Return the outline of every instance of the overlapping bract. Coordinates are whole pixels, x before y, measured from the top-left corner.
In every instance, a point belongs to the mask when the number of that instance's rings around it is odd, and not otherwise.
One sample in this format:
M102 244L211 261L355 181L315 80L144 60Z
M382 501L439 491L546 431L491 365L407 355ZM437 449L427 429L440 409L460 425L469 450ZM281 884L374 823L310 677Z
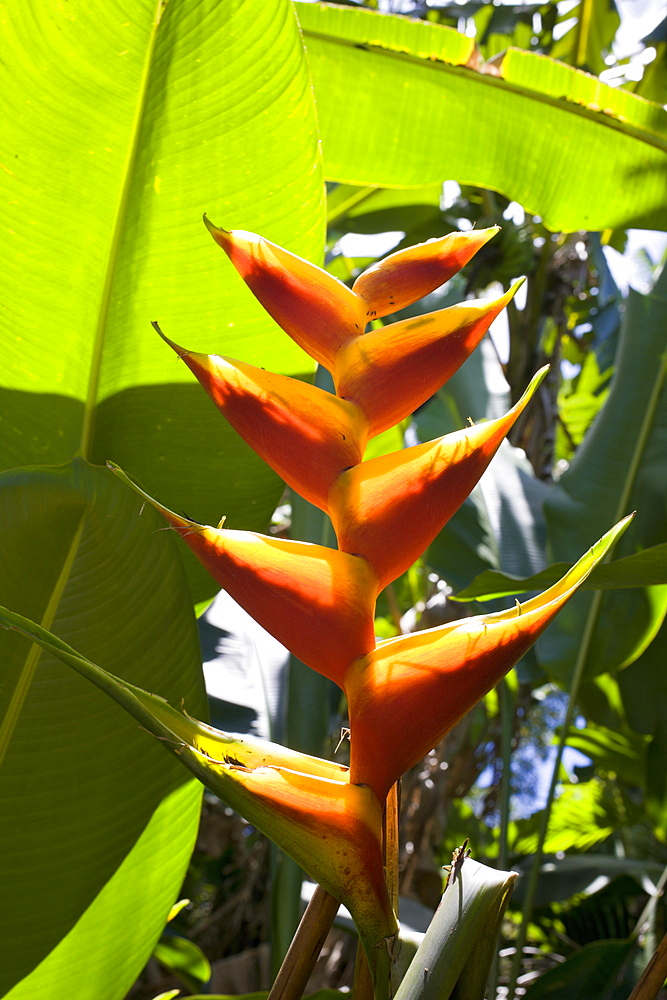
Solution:
M206 221L207 227L257 297L285 331L334 377L334 393L227 358L189 352L164 338L186 363L233 426L290 486L330 515L337 536L338 550L196 523L172 512L144 494L164 515L218 581L255 618L305 663L338 683L347 696L350 718L351 765L349 776L329 775L323 762L300 769L281 762L245 766L202 746L198 751L214 759L231 791L219 793L247 815L263 816L264 828L335 896L347 903L358 921L369 957L395 926L383 881L380 830L382 805L391 785L426 753L521 657L624 530L628 519L611 530L554 588L511 611L476 617L375 645L373 624L376 595L415 561L472 490L515 420L527 405L547 370L539 371L519 402L505 416L390 455L363 462L367 441L413 412L464 362L519 285L492 302L471 302L366 332L368 321L403 308L450 278L496 231L455 234L390 255L359 277L351 290L320 269L252 233L222 231ZM324 861L327 828L331 831L330 862Z
M421 298L448 280L498 231L498 227L466 233L457 233L392 254L360 275L351 290L330 274L260 236L242 231L226 231L215 226L205 217L204 221L214 239L224 250L249 287L274 319L311 357L331 371L340 347L364 333L367 321L398 311Z

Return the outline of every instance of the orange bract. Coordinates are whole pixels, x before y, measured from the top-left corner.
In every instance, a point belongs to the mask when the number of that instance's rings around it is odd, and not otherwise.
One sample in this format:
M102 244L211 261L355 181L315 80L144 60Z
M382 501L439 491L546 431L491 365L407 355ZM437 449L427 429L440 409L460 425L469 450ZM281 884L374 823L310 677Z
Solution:
M395 252L370 267L356 279L352 290L366 301L368 319L379 317L401 310L428 294L447 281L464 266L499 230L497 226L482 230L475 230L464 233L458 232Z
M535 377L519 402L503 417L462 430L433 441L356 465L338 477L331 490L328 506L341 550L365 556L378 574L380 589L395 579L412 565L466 498L485 470L509 429L528 403L548 370L544 368Z
M512 298L521 283L517 283L507 293L497 300L467 303L391 324L350 340L337 352L333 373L337 395L359 404L369 421L369 437L375 436L409 416L441 387L469 356L479 343L492 322Z
M325 510L329 491L340 471L361 461L368 436L368 423L361 408L300 380L269 372L232 359L186 351L161 334L191 370L230 423L250 446L291 486L312 503Z
M329 369L337 351L345 341L363 332L366 324L366 303L340 281L325 271L263 238L243 231L228 231L215 227L205 216L204 221L214 239L224 250L248 286L273 318L312 358Z
M382 807L371 788L331 780L281 768L265 767L251 771L225 767L227 785L234 780L235 808L268 835L329 892L348 907L358 927L372 967L374 947L396 933L397 926L385 883L381 845ZM226 801L230 793L223 787L221 794Z
M387 641L350 667L344 684L349 704L351 739L351 782L369 784L382 800L399 776L425 756L463 716L515 665L609 550L632 518L625 519L608 532L558 583L539 596L509 610L465 619L448 625Z

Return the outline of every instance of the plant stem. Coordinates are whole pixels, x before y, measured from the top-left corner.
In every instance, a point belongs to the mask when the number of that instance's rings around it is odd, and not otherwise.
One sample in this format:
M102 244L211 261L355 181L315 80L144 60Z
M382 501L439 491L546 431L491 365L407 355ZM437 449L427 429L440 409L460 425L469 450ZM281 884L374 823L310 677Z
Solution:
M628 1000L654 1000L667 977L667 933L661 941Z
M501 744L502 748L502 771L500 789L500 819L498 868L506 871L508 864L508 836L510 809L511 787L511 753L514 722L515 701L506 679L502 679L497 686L502 724ZM490 987L490 996L495 998L497 994L498 982L500 967L500 957L497 945L495 952L489 979Z
M374 990L372 978L367 958L363 947L360 940L357 947L352 994L352 1000L374 1000Z
M300 1000L337 912L339 907L339 902L318 885L313 894L295 934L270 992L267 1000Z

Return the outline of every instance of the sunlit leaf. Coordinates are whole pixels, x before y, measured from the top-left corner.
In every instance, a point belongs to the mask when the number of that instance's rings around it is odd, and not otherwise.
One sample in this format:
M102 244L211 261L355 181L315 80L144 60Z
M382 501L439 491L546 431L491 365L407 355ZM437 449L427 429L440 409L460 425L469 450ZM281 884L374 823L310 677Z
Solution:
M214 524L226 513L229 526L263 529L280 494L281 483L222 420L190 375L150 327L158 319L168 335L201 351L229 353L261 366L295 374L312 372L312 364L261 309L207 234L201 221L204 210L224 225L256 229L297 252L318 261L324 242L324 198L313 104L297 23L287 0L267 5L257 0L190 0L186 2L70 0L67 4L8 2L3 9L3 59L0 68L0 140L6 153L0 184L6 225L3 363L0 379L0 468L67 461L78 451L93 462L117 461L173 506ZM212 594L209 578L193 569L201 597Z
M549 58L512 48L479 71L465 65L472 56L472 40L440 25L355 9L299 2L296 9L304 30L317 99L327 179L357 185L414 186L451 179L496 190L543 218L546 225L555 230L600 229L631 224L656 229L667 223L667 114L661 106L601 83L587 74Z
M667 543L662 543L634 554L597 567L582 586L581 590L642 588L653 585L667 584ZM522 578L491 570L483 572L467 587L451 598L463 602L472 600L487 601L501 597L543 589L557 581L570 567L568 563L556 563L537 574Z

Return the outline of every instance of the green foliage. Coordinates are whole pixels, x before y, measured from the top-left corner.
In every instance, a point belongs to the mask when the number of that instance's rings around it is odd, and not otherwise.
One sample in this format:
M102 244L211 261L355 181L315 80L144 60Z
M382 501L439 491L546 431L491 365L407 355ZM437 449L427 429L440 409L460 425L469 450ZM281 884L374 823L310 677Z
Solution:
M164 751L105 698L10 633L2 631L4 712L0 735L0 793L4 801L0 879L8 902L1 910L6 954L2 966L2 988L15 998L44 996L66 977L73 995L111 997L130 986L160 932L184 874L196 830L200 793L179 768L165 761ZM15 470L0 475L1 520L12 529L3 533L0 563L0 596L133 680L185 700L193 711L203 711L204 699L198 644L187 583L176 547L151 510L139 517L141 505L111 474L79 459L64 467Z
M616 994L611 992L620 972L626 964L635 945L632 940L605 940L588 944L564 963L546 972L533 984L527 990L525 996L531 1000L543 1000L568 997L568 1000L588 1000L592 997L625 997L628 993Z
M188 989L196 991L202 985L209 981L211 974L210 964L201 950L192 942L185 938L167 934L163 934L156 946L153 955L161 964L175 975Z
M125 677L136 678L203 713L201 667L188 587L171 540L108 473L72 459L119 460L160 495L216 523L223 512L235 526L264 528L282 489L280 482L230 430L149 325L153 318L189 346L260 354L283 372L309 371L297 347L275 346L274 325L254 302L200 223L202 211L229 225L254 227L316 259L323 241L322 182L305 59L290 6L192 0L187 4L125 3L110 6L87 0L66 4L5 5L1 133L7 156L2 181L6 234L0 467L35 466L3 476L3 600L103 657ZM70 997L120 997L131 984L154 945L182 878L197 827L200 793L135 726L127 726L110 706L3 635L2 747L7 753L2 772L11 803L4 810L4 939L3 985L14 999L43 996L63 982ZM196 598L212 594L212 582L194 561L187 563ZM245 101L231 96L244 79ZM257 158L250 172L248 150Z
M613 520L616 512L636 508L638 513L630 538L620 545L616 554L625 555L665 541L667 526L665 507L665 432L667 413L667 397L663 391L666 368L665 345L667 338L663 302L667 287L667 273L663 273L652 292L644 296L631 292L621 331L614 380L605 404L566 472L549 494L545 504L551 554L566 559L596 537L596 527ZM586 675L625 667L638 657L655 635L667 609L667 587L660 583L644 590L613 593L604 598L586 656ZM576 657L584 624L591 613L591 597L573 601L550 632L548 642L542 644L540 660L552 676L563 680Z
M3 174L7 227L1 466L67 462L77 452L98 465L112 458L175 508L192 509L201 520L263 530L283 488L277 479L225 423L149 323L157 318L166 332L186 347L227 353L292 374L311 372L312 364L295 345L276 341L274 323L250 296L229 262L208 237L200 221L204 211L221 224L258 230L314 260L322 254L324 207L313 103L298 28L287 0L271 5L210 0L173 4L143 0L111 6L92 0L73 0L64 7L40 1L28 10L17 0L8 4L4 32L2 144L10 152L9 169ZM189 566L197 599L213 595L210 580L193 559Z
M473 56L473 43L442 27L391 16L378 17L367 11L304 3L297 6L310 58L324 147L324 168L327 179L349 184L383 186L420 186L450 178L498 191L539 215L552 230L603 229L636 224L660 229L666 223L664 168L667 149L667 116L663 110L608 86L575 69L533 53L510 48L498 64L483 73L466 65Z

